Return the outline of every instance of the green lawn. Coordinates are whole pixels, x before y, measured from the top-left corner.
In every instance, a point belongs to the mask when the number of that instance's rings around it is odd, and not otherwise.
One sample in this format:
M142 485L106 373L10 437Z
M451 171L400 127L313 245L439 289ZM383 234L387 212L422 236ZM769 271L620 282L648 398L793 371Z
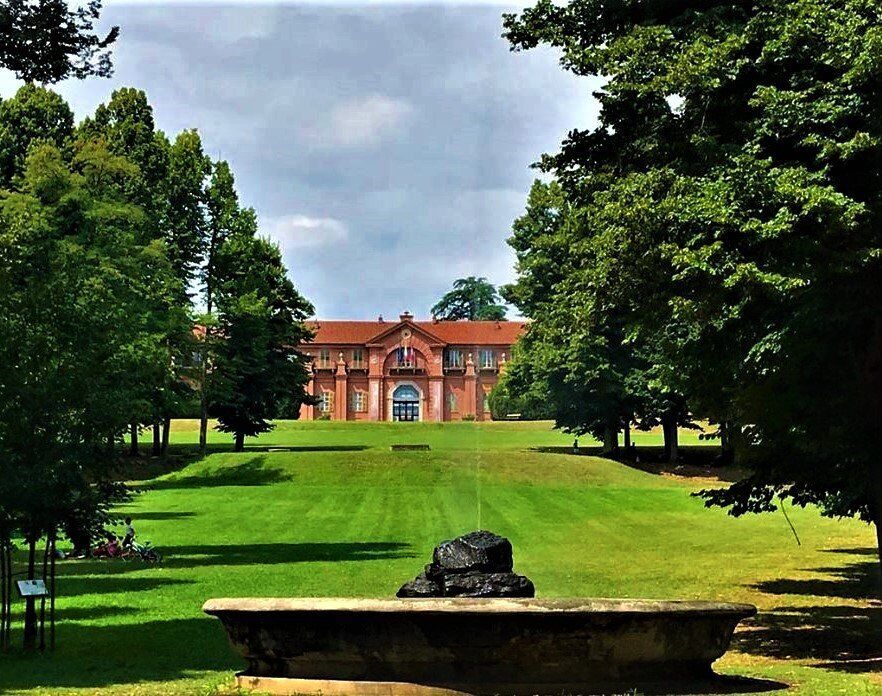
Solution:
M231 439L213 432L211 455L142 485L147 489L124 511L132 513L140 537L154 541L167 556L162 568L107 561L60 562L58 652L26 659L19 654L0 657L0 693L208 694L226 690L240 662L229 649L219 623L200 614L201 604L211 596L388 596L420 570L438 541L476 528L488 528L509 537L514 544L516 570L533 578L539 595L727 599L756 603L762 611L760 618L738 634L733 651L717 665L722 672L779 680L795 686L787 694L882 694L882 605L869 599L879 579L873 553L873 530L858 522L825 520L812 511L788 510L803 544L798 547L781 513L735 520L689 496L698 481L650 474L594 457L536 451L531 448L569 445L573 441L544 424L353 424L284 422L241 455L221 450ZM193 422L176 422L172 441L179 452L197 439ZM389 452L391 442L431 444L431 452ZM657 433L637 435L639 444L659 444ZM683 434L684 442L697 442L695 434Z

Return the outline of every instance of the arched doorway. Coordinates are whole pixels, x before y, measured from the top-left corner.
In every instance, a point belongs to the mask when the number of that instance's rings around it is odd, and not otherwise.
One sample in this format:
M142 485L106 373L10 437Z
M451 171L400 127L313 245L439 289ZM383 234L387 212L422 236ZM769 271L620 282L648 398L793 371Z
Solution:
M394 391L392 395L392 420L400 422L411 422L420 420L420 402L421 396L416 387L410 384L401 384Z

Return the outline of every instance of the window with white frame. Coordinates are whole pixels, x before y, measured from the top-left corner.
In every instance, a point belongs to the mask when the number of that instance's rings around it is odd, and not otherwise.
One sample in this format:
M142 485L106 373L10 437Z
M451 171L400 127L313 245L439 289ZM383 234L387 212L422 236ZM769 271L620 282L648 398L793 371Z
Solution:
M330 413L333 409L333 392L325 390L323 390L319 396L318 406L320 413Z
M361 390L354 390L351 395L351 408L353 412L363 412L367 411L367 393Z
M496 367L496 359L494 351L489 349L481 349L479 355L479 366L483 369L491 369Z
M319 367L327 368L331 366L330 352L330 348L322 348L319 352Z
M463 368L464 363L462 350L458 348L448 348L445 353L444 366L448 368Z
M352 356L351 367L356 368L364 368L364 354L363 349L357 348L352 350Z
M447 393L447 404L449 412L454 412L458 411L458 401L455 392L451 391Z

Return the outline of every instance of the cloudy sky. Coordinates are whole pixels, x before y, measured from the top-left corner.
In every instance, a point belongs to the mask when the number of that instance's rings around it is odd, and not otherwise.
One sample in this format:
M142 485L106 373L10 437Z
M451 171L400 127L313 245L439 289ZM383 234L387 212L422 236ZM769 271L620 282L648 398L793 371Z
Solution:
M121 85L144 88L153 104L158 125L169 134L198 127L209 155L231 161L243 201L257 210L262 232L280 243L293 280L323 318L373 318L380 313L393 317L406 308L422 318L455 278L478 274L499 285L514 279L514 257L505 242L513 219L521 213L535 171L528 168L543 152L554 150L570 128L592 126L596 111L590 95L597 84L563 73L553 51L510 52L501 34L501 13L510 8L497 4L284 4L261 2L216 5L198 0L176 5L106 0L103 24L119 24L123 31L115 49L115 78L66 83L58 87L81 118ZM16 84L0 72L0 96L9 96Z

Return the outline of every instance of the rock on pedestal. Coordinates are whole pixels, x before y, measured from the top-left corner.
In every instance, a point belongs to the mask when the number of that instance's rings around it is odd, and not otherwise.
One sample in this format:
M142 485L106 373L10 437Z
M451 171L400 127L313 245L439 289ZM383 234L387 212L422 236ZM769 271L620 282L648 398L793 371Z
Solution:
M535 597L534 585L528 578L514 573L512 547L508 540L491 532L482 530L473 532L442 543L435 548L432 561L420 575L400 588L397 594L399 598L430 597Z

